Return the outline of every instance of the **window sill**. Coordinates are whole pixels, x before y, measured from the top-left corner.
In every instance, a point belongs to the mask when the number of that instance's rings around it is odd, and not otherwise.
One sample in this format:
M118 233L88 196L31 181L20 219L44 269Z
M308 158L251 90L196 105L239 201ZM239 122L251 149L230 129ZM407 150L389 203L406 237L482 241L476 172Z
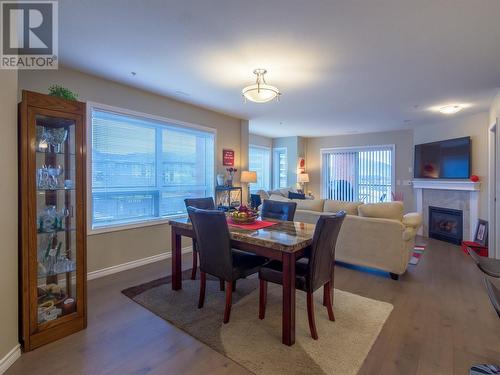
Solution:
M178 215L174 215L158 219L149 220L133 223L119 225L115 225L107 227L97 228L96 229L88 228L87 236L97 235L114 232L123 231L153 226L162 225L168 224L170 220L178 218L182 218L187 216L187 214L180 214Z

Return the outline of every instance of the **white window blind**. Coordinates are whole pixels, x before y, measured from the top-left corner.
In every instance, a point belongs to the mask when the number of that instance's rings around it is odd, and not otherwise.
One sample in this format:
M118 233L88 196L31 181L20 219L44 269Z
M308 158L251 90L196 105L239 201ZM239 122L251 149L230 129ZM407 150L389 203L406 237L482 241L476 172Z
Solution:
M249 170L257 172L257 182L250 184L250 190L252 193L261 190L270 190L270 178L271 158L271 154L270 149L265 147L249 145Z
M273 156L273 178L274 182L273 184L275 189L284 188L288 187L288 170L287 149L285 148L278 148L274 149Z
M329 199L351 201L362 201L366 203L374 203L392 200L392 194L394 186L394 145L387 146L377 146L357 148L347 148L322 150L322 194L324 198Z
M188 197L204 197L213 195L214 175L214 145L215 137L213 133L149 119L94 108L91 112L92 136L92 229L135 223L158 219L185 212L184 199Z

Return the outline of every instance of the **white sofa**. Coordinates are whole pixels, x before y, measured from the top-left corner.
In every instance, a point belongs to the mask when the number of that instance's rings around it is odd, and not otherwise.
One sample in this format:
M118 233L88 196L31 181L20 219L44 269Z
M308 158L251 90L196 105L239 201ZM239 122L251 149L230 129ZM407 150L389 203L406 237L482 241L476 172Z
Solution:
M294 221L316 223L320 215L342 211L346 211L347 215L340 232L336 248L336 260L351 264L373 268L389 272L392 278L396 279L406 271L414 247L416 233L422 223L422 216L417 213L404 214L404 207L402 202L390 202L370 204L364 204L360 202L350 202L320 199L308 200L289 199L277 194L272 194L267 198L272 200L293 201L297 203L297 208Z

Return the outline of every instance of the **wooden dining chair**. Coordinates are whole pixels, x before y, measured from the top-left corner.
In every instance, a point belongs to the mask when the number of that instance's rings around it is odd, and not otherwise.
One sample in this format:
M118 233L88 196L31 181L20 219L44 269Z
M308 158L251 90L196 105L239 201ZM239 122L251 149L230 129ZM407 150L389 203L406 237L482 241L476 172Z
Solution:
M258 272L261 266L268 261L267 259L259 256L232 249L231 244L230 234L224 212L219 211L198 209L189 206L187 210L195 232L200 260L200 291L198 308L202 308L204 304L206 285L206 275L209 274L225 281L226 300L223 323L228 323L232 304L233 283L238 279L245 278L250 275Z
M488 296L493 307L499 318L500 318L500 291L489 279L485 277L484 280Z
M195 208L211 210L215 210L215 205L213 197L207 197L205 198L188 198L184 200L186 208L190 206ZM192 244L193 251L192 254L192 264L191 279L194 280L196 279L197 267L198 253L195 239L193 239ZM223 283L220 289L223 290Z
M261 218L268 218L286 221L293 221L294 219L297 203L295 202L278 201L270 200L264 200L262 205L261 214Z
M306 262L302 261L296 262L296 278L295 282L296 288L307 293L307 304L308 318L311 335L313 339L317 340L318 338L314 315L313 294L316 290L322 287L324 288L323 299L323 303L326 307L330 321L335 321L332 302L333 280L333 268L335 257L335 248L339 232L346 213L342 211L334 215L322 215L317 222L312 242L310 255ZM282 267L282 263L278 261L272 261L261 268L259 272L260 285L259 312L259 318L264 320L266 307L267 293L267 282L271 282L277 284L282 284L283 276Z
M468 247L468 252L470 256L474 261L480 270L484 273L492 277L500 278L500 259L493 259L485 257L480 256L472 249Z

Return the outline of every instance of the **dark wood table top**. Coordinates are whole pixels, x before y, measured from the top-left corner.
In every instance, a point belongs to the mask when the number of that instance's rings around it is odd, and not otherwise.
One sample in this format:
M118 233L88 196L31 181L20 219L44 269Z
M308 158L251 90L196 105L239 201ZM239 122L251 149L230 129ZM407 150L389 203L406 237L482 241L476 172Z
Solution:
M244 242L271 249L289 253L293 253L301 250L309 246L312 242L315 225L313 224L298 222L290 222L268 219L264 219L267 221L273 221L277 224L258 230L248 230L229 225L230 234L232 240ZM183 217L169 220L169 224L173 227L181 228L187 230L192 230L192 225L188 217Z

